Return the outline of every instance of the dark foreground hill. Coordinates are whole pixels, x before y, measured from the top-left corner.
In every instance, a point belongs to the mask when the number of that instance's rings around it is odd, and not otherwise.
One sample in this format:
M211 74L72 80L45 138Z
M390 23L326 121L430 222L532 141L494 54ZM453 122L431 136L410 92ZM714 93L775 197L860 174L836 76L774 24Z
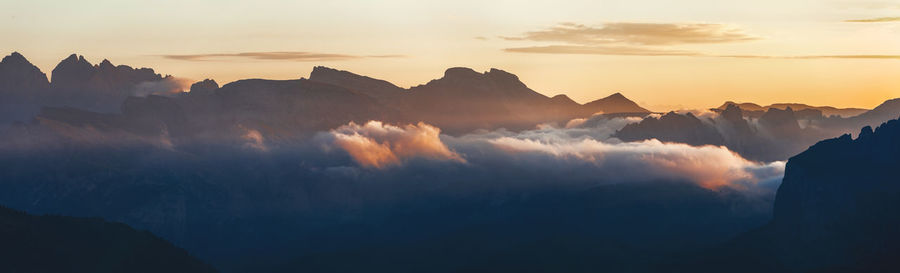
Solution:
M773 220L762 228L743 234L731 242L702 255L689 266L684 266L684 272L706 271L711 272L897 272L900 268L900 178L897 171L900 166L900 120L891 120L873 131L870 126L863 128L856 140L849 135L822 141L789 160L784 179L776 195Z
M96 218L82 218L58 216L35 216L0 206L0 272L216 272L213 268L189 255L187 251L179 248L148 232L135 230L123 224L106 222Z

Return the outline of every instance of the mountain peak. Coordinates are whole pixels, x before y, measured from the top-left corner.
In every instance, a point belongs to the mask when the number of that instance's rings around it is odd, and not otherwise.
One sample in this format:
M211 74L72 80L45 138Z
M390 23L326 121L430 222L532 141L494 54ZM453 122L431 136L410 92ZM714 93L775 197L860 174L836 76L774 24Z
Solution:
M382 80L360 75L347 71L335 69L323 66L315 66L308 80L338 86L376 98L390 98L401 94L405 90L389 82Z
M3 58L1 62L10 64L14 63L15 64L30 64L26 58L24 56L17 52L12 52L11 54Z
M478 77L483 75L470 68L464 67L453 67L447 69L444 74L444 78L467 78Z
M219 86L217 82L211 79L205 79L205 80L198 82L192 84L189 90L190 94L208 94L219 88Z
M636 103L630 100L618 92L600 99L585 104L592 112L600 112L608 114L611 113L650 113L650 111L641 107Z

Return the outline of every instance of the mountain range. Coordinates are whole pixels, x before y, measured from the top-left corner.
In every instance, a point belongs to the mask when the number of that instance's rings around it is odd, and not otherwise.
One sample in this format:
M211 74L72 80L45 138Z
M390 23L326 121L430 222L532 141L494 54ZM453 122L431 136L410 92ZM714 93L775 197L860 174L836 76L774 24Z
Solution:
M227 131L237 127L251 128L275 135L299 134L336 127L351 121L362 122L375 119L389 122L406 123L423 121L438 126L447 133L460 134L480 129L491 130L501 128L512 130L530 129L539 123L560 122L597 113L618 114L624 113L645 114L650 112L618 93L583 105L561 95L550 98L530 89L513 74L496 69L480 73L468 68L449 68L440 79L406 89L384 81L324 67L315 67L309 79L279 81L254 79L237 81L220 87L214 81L206 80L192 85L189 92L181 93L173 76L162 76L147 68L135 69L123 65L115 66L106 60L94 66L82 56L71 55L55 67L49 83L43 73L17 52L3 60L0 76L4 81L1 92L8 104L32 107L23 114L3 116L24 120L39 109L38 120L51 120L88 125L117 123L109 120L73 120L79 117L96 116L89 114L55 115L62 112L69 113L80 111L115 114L133 111L134 107L148 109L139 105L146 100L127 98L152 96L165 97L150 100L158 105L165 104L182 109L186 116L177 118L187 121L191 128L216 131ZM123 120L129 117L115 116L110 119ZM28 77L17 76L30 73Z
M806 114L796 113L790 105L783 109L771 107L761 114L746 111L737 104L726 104L725 108L714 115L698 116L690 112L684 113L669 112L659 117L649 117L637 123L628 124L613 135L623 141L637 141L651 139L657 139L662 141L684 143L697 146L702 145L723 145L749 159L764 161L784 160L802 151L819 140L851 132L865 126L874 126L900 116L900 99L891 99L875 108L854 116L844 118L836 115L826 116L813 109L805 109Z
M806 113L810 110L807 114L814 115L818 112L818 115L831 116L850 117L862 114L870 109L854 108L839 108L828 106L814 106L798 103L779 103L763 106L753 103L737 103L730 101L726 101L725 103L718 107L709 110L720 112L724 110L730 105L735 105L745 112L749 117L759 117L770 109L786 110L787 108L791 108L796 112Z

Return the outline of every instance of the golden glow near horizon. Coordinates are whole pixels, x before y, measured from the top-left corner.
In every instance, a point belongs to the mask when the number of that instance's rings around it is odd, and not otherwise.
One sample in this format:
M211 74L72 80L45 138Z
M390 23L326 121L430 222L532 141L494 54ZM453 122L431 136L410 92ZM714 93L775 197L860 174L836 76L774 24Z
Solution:
M534 90L549 96L563 93L582 103L619 91L653 111L712 108L727 100L761 103L796 102L820 105L873 108L886 99L900 96L900 1L725 1L703 0L667 1L473 1L170 1L3 1L0 13L0 55L19 51L49 75L58 61L72 53L82 54L94 64L107 57L112 63L154 68L160 73L196 80L212 78L222 84L242 78L294 79L307 76L314 65L324 65L390 81L405 88L439 77L447 67L464 66L484 71L494 67L514 73Z

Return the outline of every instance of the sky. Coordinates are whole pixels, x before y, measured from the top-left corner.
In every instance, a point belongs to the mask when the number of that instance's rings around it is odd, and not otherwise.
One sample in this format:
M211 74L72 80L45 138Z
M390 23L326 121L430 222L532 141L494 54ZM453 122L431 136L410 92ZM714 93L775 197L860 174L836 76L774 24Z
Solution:
M462 66L481 71L498 68L515 74L532 89L549 96L565 94L582 103L619 92L653 111L714 108L727 100L760 103L797 102L819 105L872 108L885 100L900 97L900 1L756 0L752 1L679 0L509 1L344 1L277 1L273 0L159 1L18 1L0 0L0 55L18 51L48 74L59 61L73 52L82 55L95 64L106 58L116 64L155 68L159 73L195 80L211 78L222 84L243 78L294 79L307 76L314 66L323 65L386 80L407 88L441 77L445 68Z

